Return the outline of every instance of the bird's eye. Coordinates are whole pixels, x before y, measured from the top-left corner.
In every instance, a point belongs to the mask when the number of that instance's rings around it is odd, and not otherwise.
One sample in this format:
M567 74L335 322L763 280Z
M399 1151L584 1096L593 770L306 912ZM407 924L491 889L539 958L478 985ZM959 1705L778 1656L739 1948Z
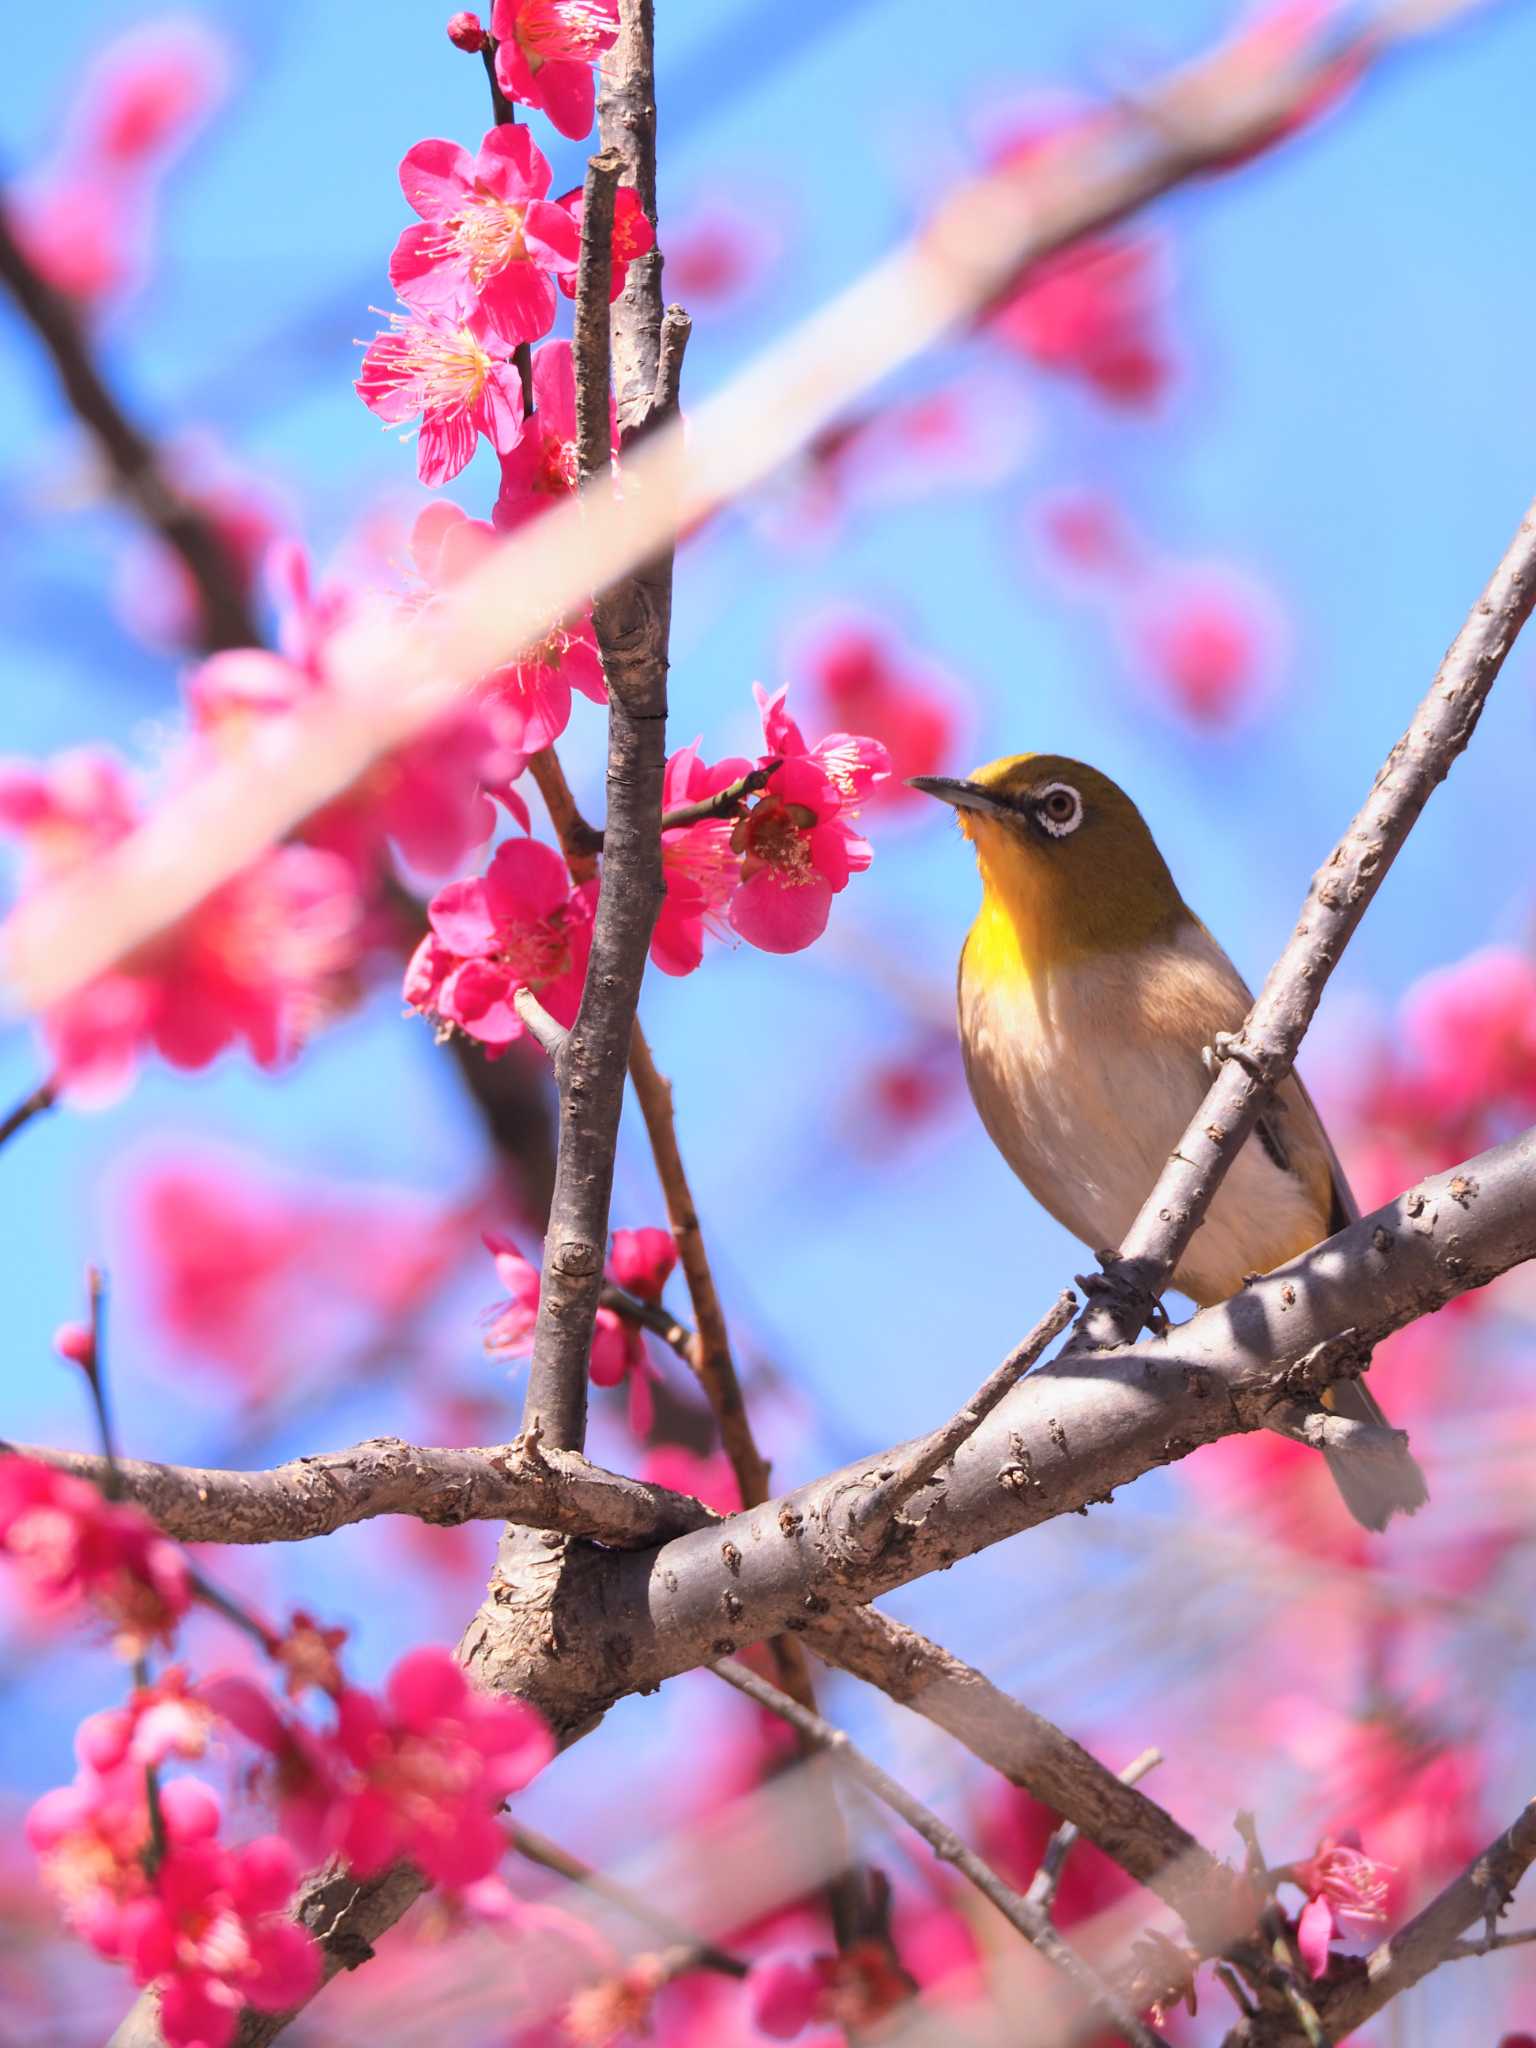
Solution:
M1081 824L1083 815L1082 800L1077 790L1063 783L1055 783L1036 793L1036 812L1041 824L1050 835L1058 838L1067 836Z

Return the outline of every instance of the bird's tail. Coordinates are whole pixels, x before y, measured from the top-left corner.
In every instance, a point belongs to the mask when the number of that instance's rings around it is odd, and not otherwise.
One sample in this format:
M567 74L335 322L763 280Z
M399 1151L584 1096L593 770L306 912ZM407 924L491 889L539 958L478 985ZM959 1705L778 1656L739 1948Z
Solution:
M1429 1500L1425 1476L1403 1440L1395 1444L1386 1441L1380 1448L1324 1451L1326 1462L1345 1503L1356 1520L1369 1530L1381 1532L1396 1513L1412 1514ZM1352 1420L1387 1426L1385 1415L1362 1379L1337 1382L1326 1396L1326 1405L1335 1413Z

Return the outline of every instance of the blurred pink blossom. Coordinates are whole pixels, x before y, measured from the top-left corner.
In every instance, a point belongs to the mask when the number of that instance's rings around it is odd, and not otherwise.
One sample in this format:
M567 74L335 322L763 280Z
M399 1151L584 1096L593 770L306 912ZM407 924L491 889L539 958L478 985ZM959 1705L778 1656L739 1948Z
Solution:
M164 1537L142 1509L128 1502L109 1502L96 1486L22 1455L0 1457L0 1554L19 1571L28 1594L45 1613L62 1614L84 1605L92 1607L110 1624L119 1653L129 1658L140 1656L149 1644L169 1642L192 1601L189 1570L182 1551Z

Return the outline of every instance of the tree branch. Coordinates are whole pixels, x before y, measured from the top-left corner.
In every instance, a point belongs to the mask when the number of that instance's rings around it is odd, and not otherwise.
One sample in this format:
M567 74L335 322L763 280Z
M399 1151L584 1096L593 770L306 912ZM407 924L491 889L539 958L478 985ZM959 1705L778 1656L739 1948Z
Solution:
M58 1100L55 1085L51 1079L40 1084L19 1102L0 1121L0 1147L6 1143L37 1116L53 1108Z
M839 1764L926 1840L937 1856L950 1864L971 1884L1047 1959L1069 1979L1076 1989L1134 2048L1162 2048L1159 2038L1123 2005L1080 1955L1059 1934L1046 1914L1009 1886L936 1815L854 1745L847 1734L806 1709L735 1660L725 1659L712 1666L718 1675L761 1706L781 1716L817 1748L829 1752Z
M1052 1833L1025 1895L1030 1904L1049 1915L1053 1908L1067 1859L1081 1835L1081 1828L1072 1820L1064 1820ZM1124 1785L1135 1785L1164 1760L1162 1750L1150 1746L1116 1775Z
M612 458L609 401L611 382L610 355L610 290L615 199L624 163L615 149L607 147L589 159L584 184L573 341L576 399L576 440L579 472L583 487L610 475Z
M378 1516L399 1514L444 1527L476 1520L514 1520L530 1528L559 1531L616 1548L655 1543L659 1524L680 1532L717 1518L692 1498L590 1465L580 1454L544 1447L526 1435L509 1445L450 1450L416 1446L391 1438L372 1439L342 1451L307 1456L270 1470L249 1473L116 1459L121 1496L142 1506L166 1534L181 1541L247 1544L305 1541ZM0 1452L30 1457L105 1487L109 1477L106 1461L97 1455L17 1443L0 1443Z
M508 1829L513 1847L520 1855L615 1906L639 1924L662 1936L669 1945L688 1952L700 1966L740 1980L748 1976L749 1966L739 1958L690 1932L633 1890L593 1868L540 1833L515 1822Z
M524 1424L537 1425L550 1444L579 1449L584 1438L588 1357L602 1282L615 1154L629 1044L650 939L664 894L659 823L664 766L672 560L670 549L596 595L592 620L608 691L608 768L603 871L586 978L576 1021L554 1061L560 1102L559 1146ZM616 152L655 225L654 84L650 7L641 0L625 6L617 45L604 61L600 102L601 161ZM659 258L634 263L616 311L613 335L621 420L636 427L652 418L661 321ZM597 272L588 261L587 357L577 359L577 416L600 419L607 444L607 360L599 362L590 299ZM586 490L600 506L606 491L606 444L602 470L593 469ZM603 246L604 304L611 246Z
M1272 968L1247 1020L1226 1049L1213 1084L1106 1270L1107 1292L1088 1304L1080 1324L1083 1338L1098 1344L1133 1340L1209 1207L1222 1179L1256 1124L1271 1091L1289 1071L1334 967L1431 794L1469 742L1494 680L1536 601L1536 508L1533 504L1449 650L1416 714L1377 775L1367 800L1311 883L1295 932Z
M197 592L201 618L201 639L204 650L260 645L262 636L248 602L241 568L214 522L170 480L161 454L149 436L129 417L101 374L91 342L74 305L35 268L18 239L4 204L0 201L0 277L52 360L66 402L94 439L122 496L131 503L180 559Z

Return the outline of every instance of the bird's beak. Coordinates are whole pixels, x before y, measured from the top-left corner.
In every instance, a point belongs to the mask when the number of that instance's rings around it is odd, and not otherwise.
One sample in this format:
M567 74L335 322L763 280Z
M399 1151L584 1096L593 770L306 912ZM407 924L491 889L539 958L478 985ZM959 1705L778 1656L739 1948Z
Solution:
M907 779L907 786L951 805L958 810L994 814L1010 808L1004 801L981 785L968 780L943 777L919 776Z

